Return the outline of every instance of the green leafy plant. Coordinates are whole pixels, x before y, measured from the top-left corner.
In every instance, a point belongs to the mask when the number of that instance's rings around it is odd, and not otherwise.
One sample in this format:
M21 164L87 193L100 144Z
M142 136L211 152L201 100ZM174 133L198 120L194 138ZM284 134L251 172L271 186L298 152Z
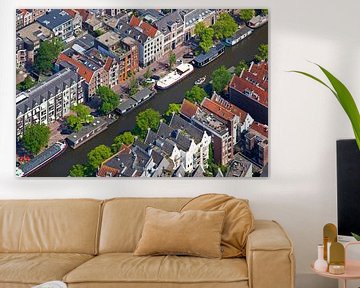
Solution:
M318 66L325 75L331 84L331 86L327 84L318 78L308 73L301 71L294 70L290 71L304 75L320 83L329 89L334 95L343 108L349 119L351 123L359 150L360 150L360 116L359 111L353 98L351 94L344 84L328 71L325 68L315 63L314 64Z
M353 233L351 233L354 238L358 241L360 241L360 235Z

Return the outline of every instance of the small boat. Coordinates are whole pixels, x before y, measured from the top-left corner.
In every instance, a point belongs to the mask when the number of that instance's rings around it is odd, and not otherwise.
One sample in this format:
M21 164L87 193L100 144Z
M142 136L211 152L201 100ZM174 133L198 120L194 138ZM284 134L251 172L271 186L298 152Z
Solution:
M67 146L66 142L57 142L33 158L29 161L20 165L20 166L16 168L16 175L20 177L25 177L33 173L60 155L66 150Z
M266 23L268 22L268 17L267 15L263 16L259 15L254 17L246 24L250 27L250 28L255 29L260 27Z
M202 77L195 81L195 85L199 85L203 84L206 80L206 75L203 77Z

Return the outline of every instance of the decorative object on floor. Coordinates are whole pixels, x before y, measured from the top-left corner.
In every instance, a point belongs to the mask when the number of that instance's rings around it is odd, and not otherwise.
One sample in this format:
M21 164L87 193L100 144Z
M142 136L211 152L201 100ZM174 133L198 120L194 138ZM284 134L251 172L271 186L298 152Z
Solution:
M268 9L72 9L17 9L16 53L17 57L16 134L16 175L20 177L147 177L155 179L159 177L180 178L221 177L268 177L269 147L269 117L268 28ZM26 13L34 23L24 26L18 20L25 15L20 13ZM61 147L52 147L55 142L61 143Z
M225 213L224 211L209 211L193 210L181 212L170 212L150 207L147 207L146 210L144 224L141 237L133 254L137 256L162 255L185 255L209 258L221 258L221 235L223 228Z
M345 251L344 247L341 243L337 242L332 242L330 248L330 254L329 269L329 273L336 274L343 274L345 271Z
M314 64L318 66L325 75L330 82L332 87L327 84L318 78L308 73L294 70L289 72L299 73L306 76L320 83L326 87L334 94L336 98L339 102L347 115L351 123L354 133L359 150L360 150L360 114L353 97L349 91L344 84L323 67L315 63Z
M67 286L64 282L58 281L49 281L51 282L47 282L36 286L31 287L34 288L67 288Z
M254 217L252 213L247 200L241 200L225 194L203 194L191 200L182 207L181 211L195 210L216 211L224 211L226 212L221 242L222 250L222 257L224 258L241 257L246 255L246 244L248 235L254 230Z
M331 223L327 223L329 224L324 225L323 230L323 244L324 254L324 258L329 264L330 254L330 249L331 243L336 242L337 240L337 226Z
M323 244L319 244L318 247L318 257L314 264L314 269L321 272L326 272L328 268L328 264L326 260L324 260L324 246Z

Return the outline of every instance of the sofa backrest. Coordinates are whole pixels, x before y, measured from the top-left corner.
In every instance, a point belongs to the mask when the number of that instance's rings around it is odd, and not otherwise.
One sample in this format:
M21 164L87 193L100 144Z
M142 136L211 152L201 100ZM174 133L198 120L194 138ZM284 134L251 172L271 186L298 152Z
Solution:
M113 253L120 252L129 253L134 251L141 236L144 221L145 209L148 206L169 211L178 211L191 199L187 198L118 198L105 201L103 208L103 212L99 244L99 253Z
M98 234L101 216L101 211L102 201L87 199L69 199L65 200L0 200L0 253L11 252L25 252L30 253L47 252L97 254Z

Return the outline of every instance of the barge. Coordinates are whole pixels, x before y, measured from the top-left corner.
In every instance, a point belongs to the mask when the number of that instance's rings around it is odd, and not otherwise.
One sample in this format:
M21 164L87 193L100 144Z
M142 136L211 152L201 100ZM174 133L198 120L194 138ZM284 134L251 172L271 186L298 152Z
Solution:
M250 28L255 29L260 27L268 22L268 17L267 15L265 16L258 15L254 17L247 23Z
M236 31L233 37L227 38L224 40L224 44L227 46L233 46L239 43L239 42L247 37L252 34L253 31L254 30L246 26L243 26Z
M155 91L152 90L148 88L144 88L128 99L123 101L116 109L115 111L121 115L123 115L129 112L138 106L141 105L152 98L155 94Z
M202 53L194 58L193 62L196 67L202 67L208 64L213 61L217 58L221 56L225 51L225 45L221 43L219 43L214 46L206 53Z
M66 142L57 142L27 162L20 165L16 170L16 175L21 177L25 177L30 175L60 155L66 150L67 146Z
M164 90L169 88L182 80L192 73L194 70L194 66L188 63L184 63L176 67L176 69L165 76L158 81L157 80L156 87L157 89Z

